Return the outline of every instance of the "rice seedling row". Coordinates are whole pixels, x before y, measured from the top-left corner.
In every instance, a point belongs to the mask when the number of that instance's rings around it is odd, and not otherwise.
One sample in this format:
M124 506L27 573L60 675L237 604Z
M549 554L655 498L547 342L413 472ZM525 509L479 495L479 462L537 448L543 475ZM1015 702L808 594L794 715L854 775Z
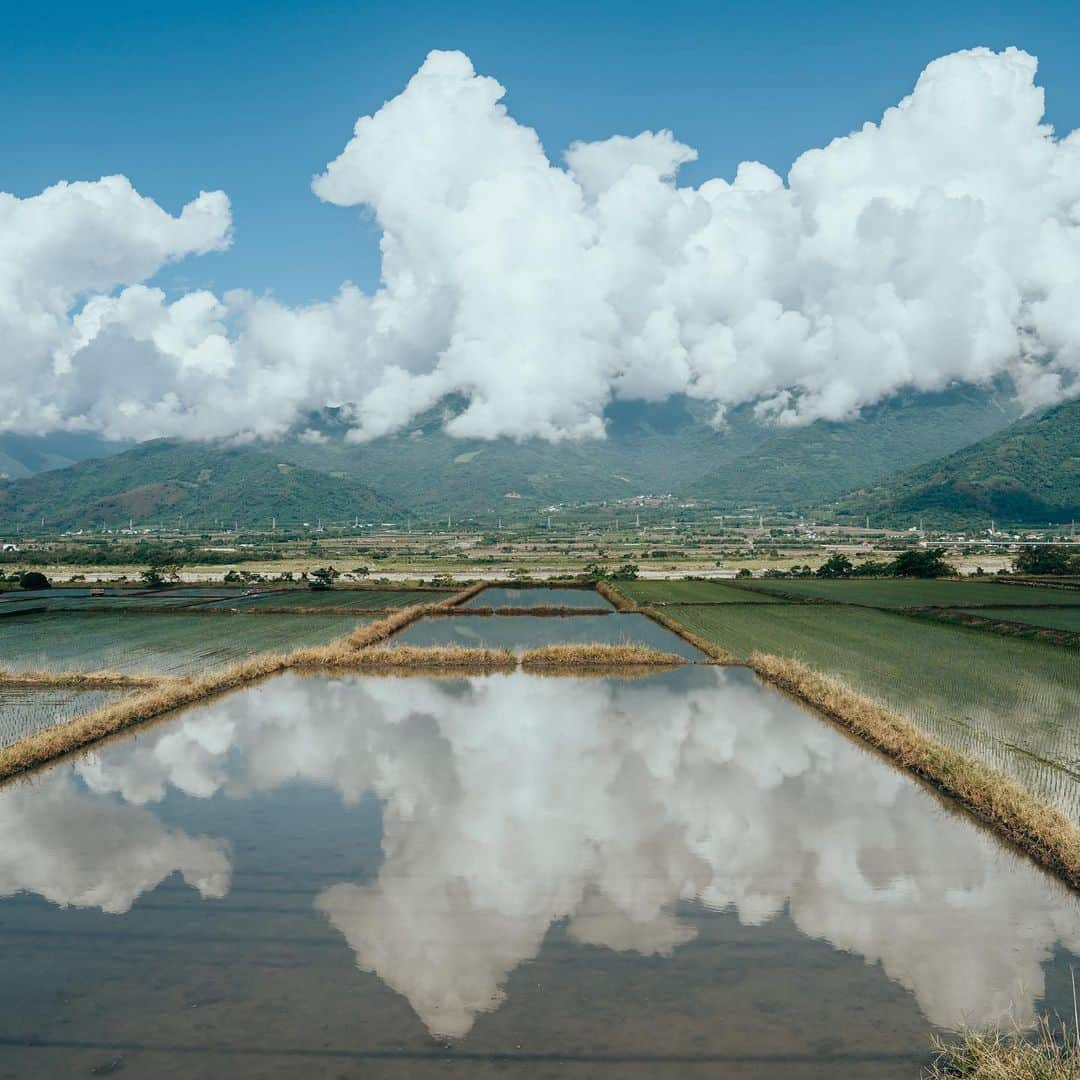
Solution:
M322 607L368 609L404 607L416 604L436 603L453 595L452 591L428 590L405 590L343 589L318 590L299 589L295 590L277 590L254 595L233 597L213 602L211 606L219 606L257 609L261 607L284 608L318 608Z
M745 589L761 595L773 595L883 608L934 607L964 608L978 606L1080 605L1080 590L1051 589L1035 586L990 581L938 579L855 579L851 580L797 579L772 580L764 579L745 583Z
M83 691L57 687L32 687L0 683L0 746L7 746L26 736L118 700L131 691L121 690L97 690Z
M741 604L754 603L780 604L787 602L785 598L713 581L701 580L637 580L617 583L618 591L638 604L709 603Z
M255 618L238 615L211 619L179 618L133 613L97 614L90 615L49 613L0 621L0 668L11 670L81 671L112 670L126 673L187 674L205 671L263 651L275 651L325 643L367 621L354 616L267 615Z
M994 608L960 609L963 614L985 619L1022 623L1032 626L1059 630L1080 634L1080 606L1064 608L1014 608L1010 607Z

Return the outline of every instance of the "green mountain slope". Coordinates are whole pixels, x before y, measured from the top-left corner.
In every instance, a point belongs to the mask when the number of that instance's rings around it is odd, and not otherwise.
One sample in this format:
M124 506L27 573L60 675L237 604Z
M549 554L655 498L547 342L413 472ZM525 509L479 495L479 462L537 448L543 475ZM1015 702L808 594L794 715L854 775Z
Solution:
M283 462L259 450L156 439L115 456L94 460L20 480L0 483L0 528L44 520L50 527L79 528L126 525L130 518L140 524L175 523L182 517L188 526L212 525L215 521L265 526L276 516L279 526L323 518L341 520L357 516L385 515L393 504L357 479L334 476Z
M749 408L733 410L720 431L711 426L712 408L680 397L659 405L617 403L608 410L608 437L601 441L570 443L458 440L440 430L453 402L424 416L410 431L357 446L341 441L346 421L330 410L311 420L329 440L321 444L287 443L272 451L290 461L353 475L378 477L378 486L414 511L440 513L535 509L551 503L621 498L642 493L689 495L720 507L747 506L811 507L857 487L870 485L899 468L932 460L1007 426L1019 414L1016 406L1003 391L963 388L937 394L903 396L868 410L863 418L847 424L818 423L802 428L780 429L759 425Z
M930 461L1007 427L1019 414L1019 409L1007 394L966 387L931 395L905 395L867 409L860 418L844 423L819 422L804 428L772 429L769 437L735 468L717 468L689 487L693 494L721 505L746 504L782 507L809 507L885 478L898 469Z
M940 457L1008 425L1016 409L1005 393L967 388L934 395L914 395L881 404L850 424L815 424L805 428L777 429L759 424L748 407L731 411L723 428L713 427L711 407L680 397L661 404L615 403L608 411L607 439L553 444L535 440L458 440L444 433L443 424L463 403L449 400L418 419L409 430L362 445L345 441L348 420L341 410L328 409L304 419L305 436L240 448L162 440L141 445L118 455L0 485L0 525L44 520L59 527L78 527L186 520L189 524L236 520L248 524L328 519L392 517L389 507L421 517L535 513L551 503L593 502L646 494L689 496L719 508L738 506L812 508L856 487L867 488L895 470Z
M81 461L121 452L133 444L110 442L96 435L80 433L59 432L42 436L26 436L0 433L0 480L24 478L46 470L64 468Z
M551 443L536 439L463 440L449 436L442 429L446 418L461 405L450 401L419 418L408 430L361 445L342 441L347 422L329 410L311 422L329 441L317 444L292 441L269 450L287 460L348 475L378 478L376 486L416 513L437 515L534 510L553 503L623 498L643 493L676 493L714 462L736 461L754 450L769 434L744 409L720 432L709 424L713 409L696 402L675 398L662 404L618 403L608 411L608 437L603 440Z
M871 514L878 523L908 526L920 516L927 524L948 525L995 521L1017 523L1065 523L1080 518L1080 399L1064 403L946 457L890 477L882 484L854 493L840 501L836 512L843 517Z

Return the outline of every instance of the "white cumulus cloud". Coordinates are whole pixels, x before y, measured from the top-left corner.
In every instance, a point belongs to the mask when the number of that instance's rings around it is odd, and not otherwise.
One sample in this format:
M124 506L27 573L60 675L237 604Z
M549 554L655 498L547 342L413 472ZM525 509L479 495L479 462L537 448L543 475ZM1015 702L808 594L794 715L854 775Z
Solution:
M724 408L754 402L761 419L788 424L845 419L903 389L931 390L1011 376L1025 405L1036 407L1080 391L1080 131L1058 139L1046 124L1034 58L1019 50L972 49L932 61L908 96L876 122L797 158L786 180L760 163L743 162L733 179L679 187L677 170L698 155L665 130L571 145L562 164L552 161L535 132L508 115L502 86L457 52L433 52L399 95L356 123L352 139L311 185L324 202L369 209L382 232L382 284L370 295L348 284L325 303L295 308L244 292L171 298L148 282L164 263L230 243L229 205L223 193L204 193L172 217L120 177L53 187L29 199L0 194L0 431L85 428L124 437L280 436L309 408L347 403L358 440L395 430L451 392L469 403L447 426L456 436L560 439L603 436L603 409L615 397L654 400L681 393Z

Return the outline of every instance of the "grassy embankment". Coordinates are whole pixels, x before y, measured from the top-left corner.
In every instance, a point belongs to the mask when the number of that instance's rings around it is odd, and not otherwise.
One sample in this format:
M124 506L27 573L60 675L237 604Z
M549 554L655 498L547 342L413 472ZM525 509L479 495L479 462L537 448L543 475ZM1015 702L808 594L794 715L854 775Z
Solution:
M601 644L564 644L526 650L521 657L521 666L524 671L557 670L563 671L583 668L660 667L679 666L687 662L683 657L643 646L628 644L613 645Z
M615 614L611 608L603 607L573 607L553 605L541 605L536 607L518 606L481 607L474 606L440 610L432 613L436 615L471 616L523 616L559 618L564 617L607 615Z

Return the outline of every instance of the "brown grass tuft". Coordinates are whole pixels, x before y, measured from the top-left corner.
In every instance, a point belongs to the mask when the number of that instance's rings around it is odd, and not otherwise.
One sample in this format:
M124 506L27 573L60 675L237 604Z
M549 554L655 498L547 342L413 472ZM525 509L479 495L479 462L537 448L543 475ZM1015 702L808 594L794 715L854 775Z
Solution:
M1080 890L1080 829L1059 811L1043 804L1003 774L942 744L909 721L848 688L838 680L817 673L800 662L754 652L748 663L762 678L810 704L967 808L1001 835L1072 886Z
M0 684L24 687L51 687L87 690L98 690L149 687L176 681L175 677L147 675L135 675L112 671L76 672L27 671L15 672L0 670Z
M480 581L473 583L435 606L446 609L458 607L488 587L490 583L485 581Z
M583 644L562 644L527 650L522 654L521 663L523 670L617 667L625 665L639 667L676 666L685 664L686 660L680 656L637 645Z
M607 616L614 613L608 608L580 608L552 605L539 605L534 607L514 606L487 607L479 606L464 608L443 608L432 610L429 614L437 616L476 616L480 617L497 616L515 616L548 617L553 618L600 615Z
M411 646L374 647L348 653L341 659L341 666L363 669L413 668L434 670L452 668L473 670L479 672L497 670L514 670L517 666L517 658L510 650L475 647L450 646L417 647Z
M363 649L382 642L394 634L422 618L432 610L443 605L414 605L399 609L379 620L357 628L349 634L345 640L353 649Z
M1065 1025L1057 1032L1044 1017L1033 1034L1026 1035L1021 1030L984 1032L964 1031L958 1039L935 1039L933 1044L936 1060L927 1073L928 1080L945 1080L949 1078L970 1078L974 1080L1080 1080L1080 1035L1070 1032Z
M596 585L596 591L613 605L617 611L632 612L638 612L642 610L640 606L620 592L606 581L598 581Z

